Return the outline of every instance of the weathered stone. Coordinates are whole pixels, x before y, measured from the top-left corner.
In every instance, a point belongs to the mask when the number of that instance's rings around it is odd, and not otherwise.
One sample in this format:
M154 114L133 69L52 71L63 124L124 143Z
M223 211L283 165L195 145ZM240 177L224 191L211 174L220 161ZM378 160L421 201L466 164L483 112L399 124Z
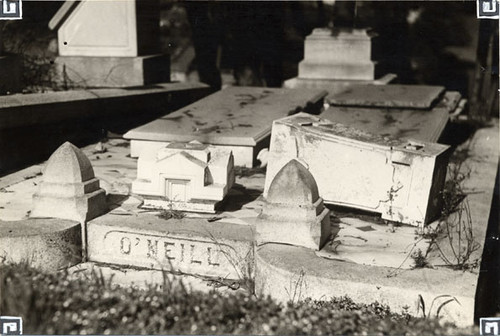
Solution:
M168 57L160 55L159 42L159 0L145 1L128 0L98 1L85 0L80 2L66 1L49 23L49 28L58 30L58 44L60 57L56 59L57 80L67 84L86 87L93 86L110 86L114 87L137 86L170 81L170 66Z
M373 41L377 35L370 31L365 29L340 29L336 28L332 30L321 28L317 28L305 39L304 58L299 64L299 78L312 79L363 80L374 80L381 71L377 69L378 65L373 46Z
M409 137L416 140L428 142L437 142L445 129L451 114L457 109L461 96L458 92L448 91L432 103L433 99L429 94L427 102L418 102L419 98L415 95L410 99L411 94L406 97L397 97L393 100L394 108L370 106L380 100L376 98L372 100L365 96L365 101L369 106L362 105L360 92L358 97L360 105L356 105L352 102L347 105L331 105L319 116L336 123L341 123L366 132L394 138ZM399 85L389 85L385 87L388 91ZM367 87L368 91L377 89ZM336 95L330 95L334 100ZM428 108L422 108L427 105L431 106Z
M166 55L147 55L149 56L126 57L107 57L73 56L60 56L55 59L55 69L58 81L78 87L118 87L141 86L157 83L165 83L170 81L170 58Z
M272 181L279 171L292 159L296 158L307 163L309 170L318 184L319 192L327 203L357 208L383 214L381 218L414 225L423 225L440 213L442 202L441 192L444 185L449 154L449 146L433 143L401 139L395 140L365 132L310 115L302 113L273 122L273 127L264 195L268 195Z
M354 85L345 90L329 97L329 103L338 106L393 107L398 108L418 108L427 109L431 108L432 104L439 100L445 92L445 88L441 86L409 85Z
M166 220L150 214L141 214L140 218L133 216L102 216L88 223L88 253L89 261L118 265L140 267L146 269L153 269L208 276L216 276L225 279L243 279L251 276L253 265L253 235L251 227L247 225L224 223L211 223L203 219L172 219Z
M33 209L30 216L35 218L40 217L58 218L74 220L83 223L104 213L107 209L105 191L99 187L99 180L95 178L93 169L89 160L82 151L67 141L57 149L49 159L43 172L43 180L40 184L38 191L33 195Z
M323 106L323 99L327 93L322 90L306 89L296 90L249 87L229 87L170 114L127 132L124 137L131 140L131 157L139 157L142 150L155 147L159 148L171 142L188 142L194 140L231 150L235 161L235 165L251 167L255 165L258 152L269 145L269 141L272 121L302 110L309 113L318 114Z
M132 185L132 191L144 198L144 207L148 207L199 212L215 212L216 207L224 198L234 183L234 163L232 152L193 141L188 143L172 143L158 150L143 151L138 161L137 178Z
M35 219L31 219L16 221L0 221L0 261L10 263L26 263L33 267L48 271L54 271L77 264L82 258L82 245L81 228L78 222L68 220L54 219Z
M296 160L291 160L276 174L270 186L267 194L266 203L256 225L257 234L256 239L258 245L271 242L289 244L306 247L316 250L320 250L331 236L331 231L329 217L329 210L324 207L323 199L319 197L317 185L312 175L303 164Z

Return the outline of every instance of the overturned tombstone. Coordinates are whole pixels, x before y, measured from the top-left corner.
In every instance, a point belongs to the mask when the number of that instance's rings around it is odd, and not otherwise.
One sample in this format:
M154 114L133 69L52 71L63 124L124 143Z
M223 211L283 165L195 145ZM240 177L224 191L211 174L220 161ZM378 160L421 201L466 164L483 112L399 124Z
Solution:
M273 125L264 192L264 196L269 196L273 181L283 167L292 159L297 158L307 163L309 170L318 184L319 192L326 203L361 209L378 213L385 219L417 226L423 225L439 215L442 207L442 192L444 185L449 157L449 146L433 143L399 139L391 139L369 133L303 113L275 121Z
M272 181L267 194L266 203L256 224L257 236L256 240L258 245L265 243L281 243L307 247L319 251L327 242L331 235L331 230L329 216L329 210L324 207L323 201L318 192L318 187L314 178L305 166L297 160L291 160L281 168Z
M158 150L154 148L142 152L138 161L137 178L132 185L132 192L143 197L144 201L143 207L214 213L218 205L224 198L234 183L234 159L231 151L226 149L200 143L195 140L188 143L172 143Z
M43 172L43 180L40 185L38 190L33 197L33 209L29 216L34 218L41 217L57 218L73 220L83 223L88 221L102 214L107 210L105 190L100 188L99 181L95 176L92 166L89 160L81 150L69 142L65 142L52 154L47 163Z

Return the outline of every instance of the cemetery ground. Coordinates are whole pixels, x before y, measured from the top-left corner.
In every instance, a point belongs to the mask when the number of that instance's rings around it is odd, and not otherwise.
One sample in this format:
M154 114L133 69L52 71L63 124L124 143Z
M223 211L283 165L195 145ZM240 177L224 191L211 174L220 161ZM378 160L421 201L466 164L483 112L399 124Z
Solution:
M269 244L258 247L257 254L261 267L256 270L240 268L246 264L243 258L229 263L227 267L239 266L232 276L201 276L195 269L188 272L165 273L160 265L144 266L137 256L127 261L127 265L109 253L103 241L91 240L88 245L90 260L54 274L49 274L20 265L2 266L1 277L2 303L2 314L23 316L28 333L195 333L294 334L326 333L335 334L358 333L471 334L477 331L471 326L475 297L493 297L495 283L489 288L478 283L479 274L484 273L480 265L481 255L494 254L490 249L483 253L484 241L498 157L498 125L495 120L491 125L479 129L456 147L451 162L446 191L451 215L445 219L457 217L465 235L450 241L446 221L436 221L424 232L418 232L415 227L383 222L375 215L334 208L331 219L341 227L339 236L322 251L316 254L297 247ZM129 141L121 139L104 139L83 149L108 195L110 212L88 223L89 236L101 229L126 228L138 237L142 232L169 231L176 223L189 229L203 221L205 226L229 228L237 233L253 223L262 206L261 192L264 186L265 170L258 168L238 168L235 186L230 194L223 212L207 215L197 215L174 211L153 212L138 208L142 200L130 194L130 186L135 177L137 160L130 157ZM43 164L38 164L0 178L2 221L13 221L26 219L32 207L31 197L40 181ZM438 321L436 317L450 316L462 329ZM275 299L265 298L270 293Z

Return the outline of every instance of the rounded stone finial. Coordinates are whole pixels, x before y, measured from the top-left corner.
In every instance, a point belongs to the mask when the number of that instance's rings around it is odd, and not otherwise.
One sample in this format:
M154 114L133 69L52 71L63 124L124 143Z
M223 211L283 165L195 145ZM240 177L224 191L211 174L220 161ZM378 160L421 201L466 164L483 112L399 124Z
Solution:
M284 166L281 169L276 175L270 186L267 198L267 203L275 203L295 205L312 204L316 202L319 198L318 188L314 178L307 168L297 160L293 159Z
M44 171L44 181L49 182L66 183L85 182L95 177L93 169L89 159L87 157L81 150L69 142L66 142L58 148L50 157Z

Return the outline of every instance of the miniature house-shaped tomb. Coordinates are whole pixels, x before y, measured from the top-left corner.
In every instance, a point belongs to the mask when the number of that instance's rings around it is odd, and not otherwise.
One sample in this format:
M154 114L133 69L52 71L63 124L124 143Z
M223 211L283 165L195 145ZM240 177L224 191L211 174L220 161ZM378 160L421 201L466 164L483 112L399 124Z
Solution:
M137 178L132 185L132 192L142 196L144 201L143 207L171 209L201 212L214 212L217 204L223 199L234 183L233 156L231 151L193 141L188 143L172 143L158 150L143 151L138 161Z

